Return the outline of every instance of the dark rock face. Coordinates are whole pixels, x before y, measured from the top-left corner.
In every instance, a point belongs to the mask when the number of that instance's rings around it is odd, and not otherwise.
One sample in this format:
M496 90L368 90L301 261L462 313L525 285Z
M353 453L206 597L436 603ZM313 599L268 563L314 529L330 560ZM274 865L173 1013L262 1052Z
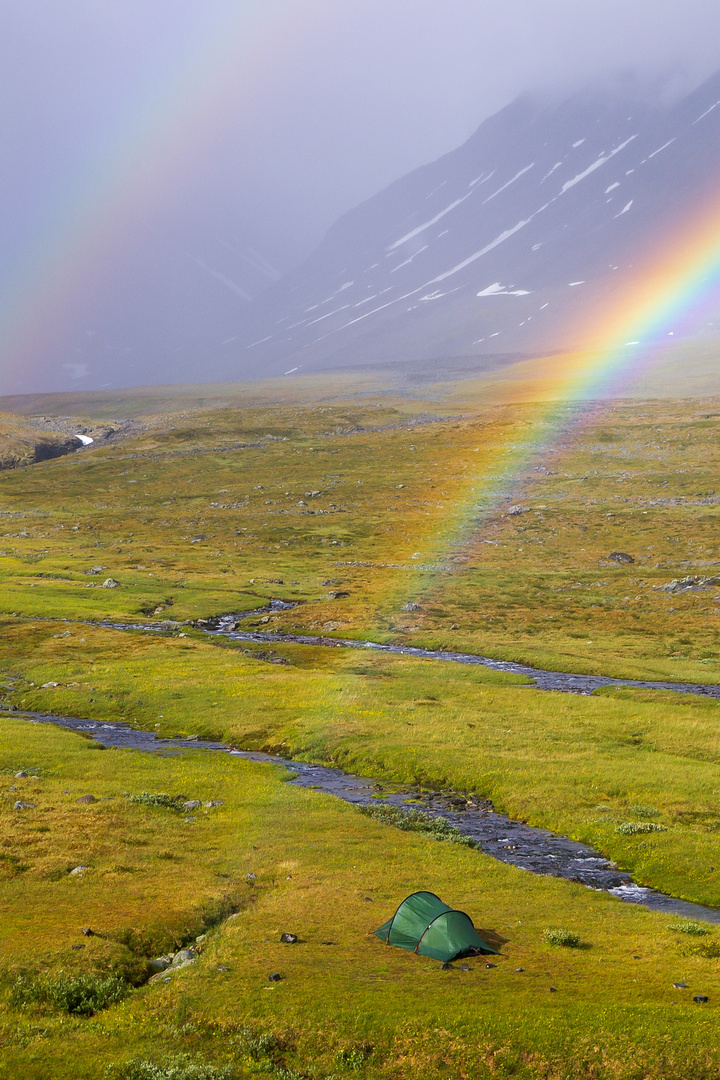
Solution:
M713 189L720 164L720 73L677 104L640 102L607 92L582 92L556 107L520 99L483 123L463 146L406 176L341 218L307 261L251 304L233 356L227 356L226 374L280 374L296 364L301 372L331 366L408 363L411 375L432 381L473 360L475 372L494 370L521 356L592 344L584 328L597 323L642 279L644 254L655 249L658 235L675 227ZM677 328L671 324L655 334L654 345L673 343ZM683 332L706 333L704 323Z

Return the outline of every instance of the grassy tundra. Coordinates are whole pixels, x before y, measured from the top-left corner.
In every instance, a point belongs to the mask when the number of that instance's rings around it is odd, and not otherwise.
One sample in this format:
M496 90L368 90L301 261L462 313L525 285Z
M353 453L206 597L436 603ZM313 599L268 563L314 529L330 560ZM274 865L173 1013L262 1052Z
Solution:
M252 614L243 625L263 630L452 647L563 670L658 680L720 682L716 595L718 416L707 402L624 402L605 408L540 459L508 497L479 512L501 449L521 442L534 413L526 403L449 411L446 400L385 399L252 403L242 407L183 407L141 420L131 438L0 475L0 591L2 703L8 707L126 722L165 734L197 735L342 765L380 780L477 792L510 814L590 842L649 886L720 907L718 704L712 698L612 688L587 698L538 692L526 679L434 661L283 643L211 641L187 621L262 608L274 597L297 602L293 609ZM325 796L286 785L283 770L196 751L169 757L98 748L82 737L8 716L0 721L2 787L0 1076L197 1080L247 1075L407 1077L717 1077L718 932L628 905L567 882L532 876L466 848L393 829ZM504 941L496 969L471 960L468 973L381 946L371 932L415 888L430 888ZM148 982L150 959L199 938L198 959L164 981ZM102 619L163 626L157 635L99 627ZM174 797L222 804L186 813ZM638 820L663 826L652 834L625 828ZM300 935L297 946L279 943L284 931Z

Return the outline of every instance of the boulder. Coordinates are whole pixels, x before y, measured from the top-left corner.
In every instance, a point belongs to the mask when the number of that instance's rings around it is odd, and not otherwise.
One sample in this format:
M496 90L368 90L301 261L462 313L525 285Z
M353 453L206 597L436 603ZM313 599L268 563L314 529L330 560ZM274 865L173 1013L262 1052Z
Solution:
M116 580L111 578L107 578L102 585L103 588L113 589L119 586L119 582Z
M293 933L285 932L280 935L280 941L283 943L292 944L297 943L298 939L297 935Z
M26 802L21 800L17 800L14 804L14 810L20 810L36 808L36 804L31 802Z
M85 865L80 865L70 870L70 876L80 876L90 868Z
M156 957L149 961L149 967L156 973L162 972L171 966L173 962L173 954Z
M621 564L633 564L635 561L634 557L627 553L623 552L612 552L608 555L608 559Z
M20 770L15 774L15 778L25 778L29 775L28 774L25 770Z
M188 811L195 810L201 808L202 804L200 800L188 800L182 804L184 809Z
M273 983L281 981L282 976L278 973L272 973L268 975L268 980Z
M507 516L518 516L525 513L529 512L529 508L519 504L515 504L508 508L507 512Z
M405 604L402 610L409 612L419 611L420 605L416 603L412 602L407 602L409 603Z
M90 804L94 803L98 801L92 794L88 794L80 797L76 800L78 803L85 804Z

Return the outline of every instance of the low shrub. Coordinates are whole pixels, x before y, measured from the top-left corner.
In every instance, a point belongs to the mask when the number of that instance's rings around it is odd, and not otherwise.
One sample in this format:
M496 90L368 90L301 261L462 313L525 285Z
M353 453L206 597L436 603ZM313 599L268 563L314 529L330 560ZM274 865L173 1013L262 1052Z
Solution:
M434 816L423 811L402 809L394 806L379 804L377 805L361 805L357 807L359 812L405 831L418 832L428 835L437 840L458 843L473 848L477 847L477 843L471 837L467 836L441 816Z
M711 932L709 928L703 924L695 921L690 920L668 925L668 929L672 932L677 932L693 936L703 936L707 935Z
M543 930L543 940L548 944L554 946L560 946L570 948L578 948L583 944L580 935L575 932L557 928Z
M237 1038L232 1041L234 1045L240 1053L254 1061L272 1060L276 1058L284 1047L280 1040L270 1033L257 1033L248 1028L241 1030Z
M182 803L187 800L185 795L177 795L173 796L165 793L159 793L141 792L140 794L127 796L130 802L148 807L158 808L165 808L175 810L183 810Z
M39 979L17 978L11 994L11 1003L15 1006L24 1007L30 1004L36 1004L73 1015L90 1016L116 1003L126 996L129 988L127 983L116 975L102 976L91 974L72 976L60 974L56 976L47 975Z
M105 1075L107 1080L232 1080L235 1074L230 1066L219 1067L202 1063L193 1062L187 1055L181 1055L163 1064L136 1059L120 1064L113 1064L107 1067Z
M651 818L659 816L660 811L653 807L643 805L629 806L629 812L639 818Z
M632 821L621 824L615 828L616 833L624 835L629 835L646 834L658 832L667 831L667 827L661 824L652 822Z

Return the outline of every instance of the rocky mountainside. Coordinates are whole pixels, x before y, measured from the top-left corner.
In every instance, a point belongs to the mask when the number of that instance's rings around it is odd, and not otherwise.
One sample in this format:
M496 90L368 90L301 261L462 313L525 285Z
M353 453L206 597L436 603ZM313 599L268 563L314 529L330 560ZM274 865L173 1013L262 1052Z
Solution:
M476 356L480 367L499 364L510 357L582 345L603 314L623 299L635 260L643 257L716 183L720 162L720 73L683 100L672 104L621 100L608 92L582 93L552 108L521 99L486 121L464 145L431 164L414 171L337 221L313 256L257 299L236 340L216 349L210 361L222 376L267 375L345 365ZM713 329L711 316L691 333Z

